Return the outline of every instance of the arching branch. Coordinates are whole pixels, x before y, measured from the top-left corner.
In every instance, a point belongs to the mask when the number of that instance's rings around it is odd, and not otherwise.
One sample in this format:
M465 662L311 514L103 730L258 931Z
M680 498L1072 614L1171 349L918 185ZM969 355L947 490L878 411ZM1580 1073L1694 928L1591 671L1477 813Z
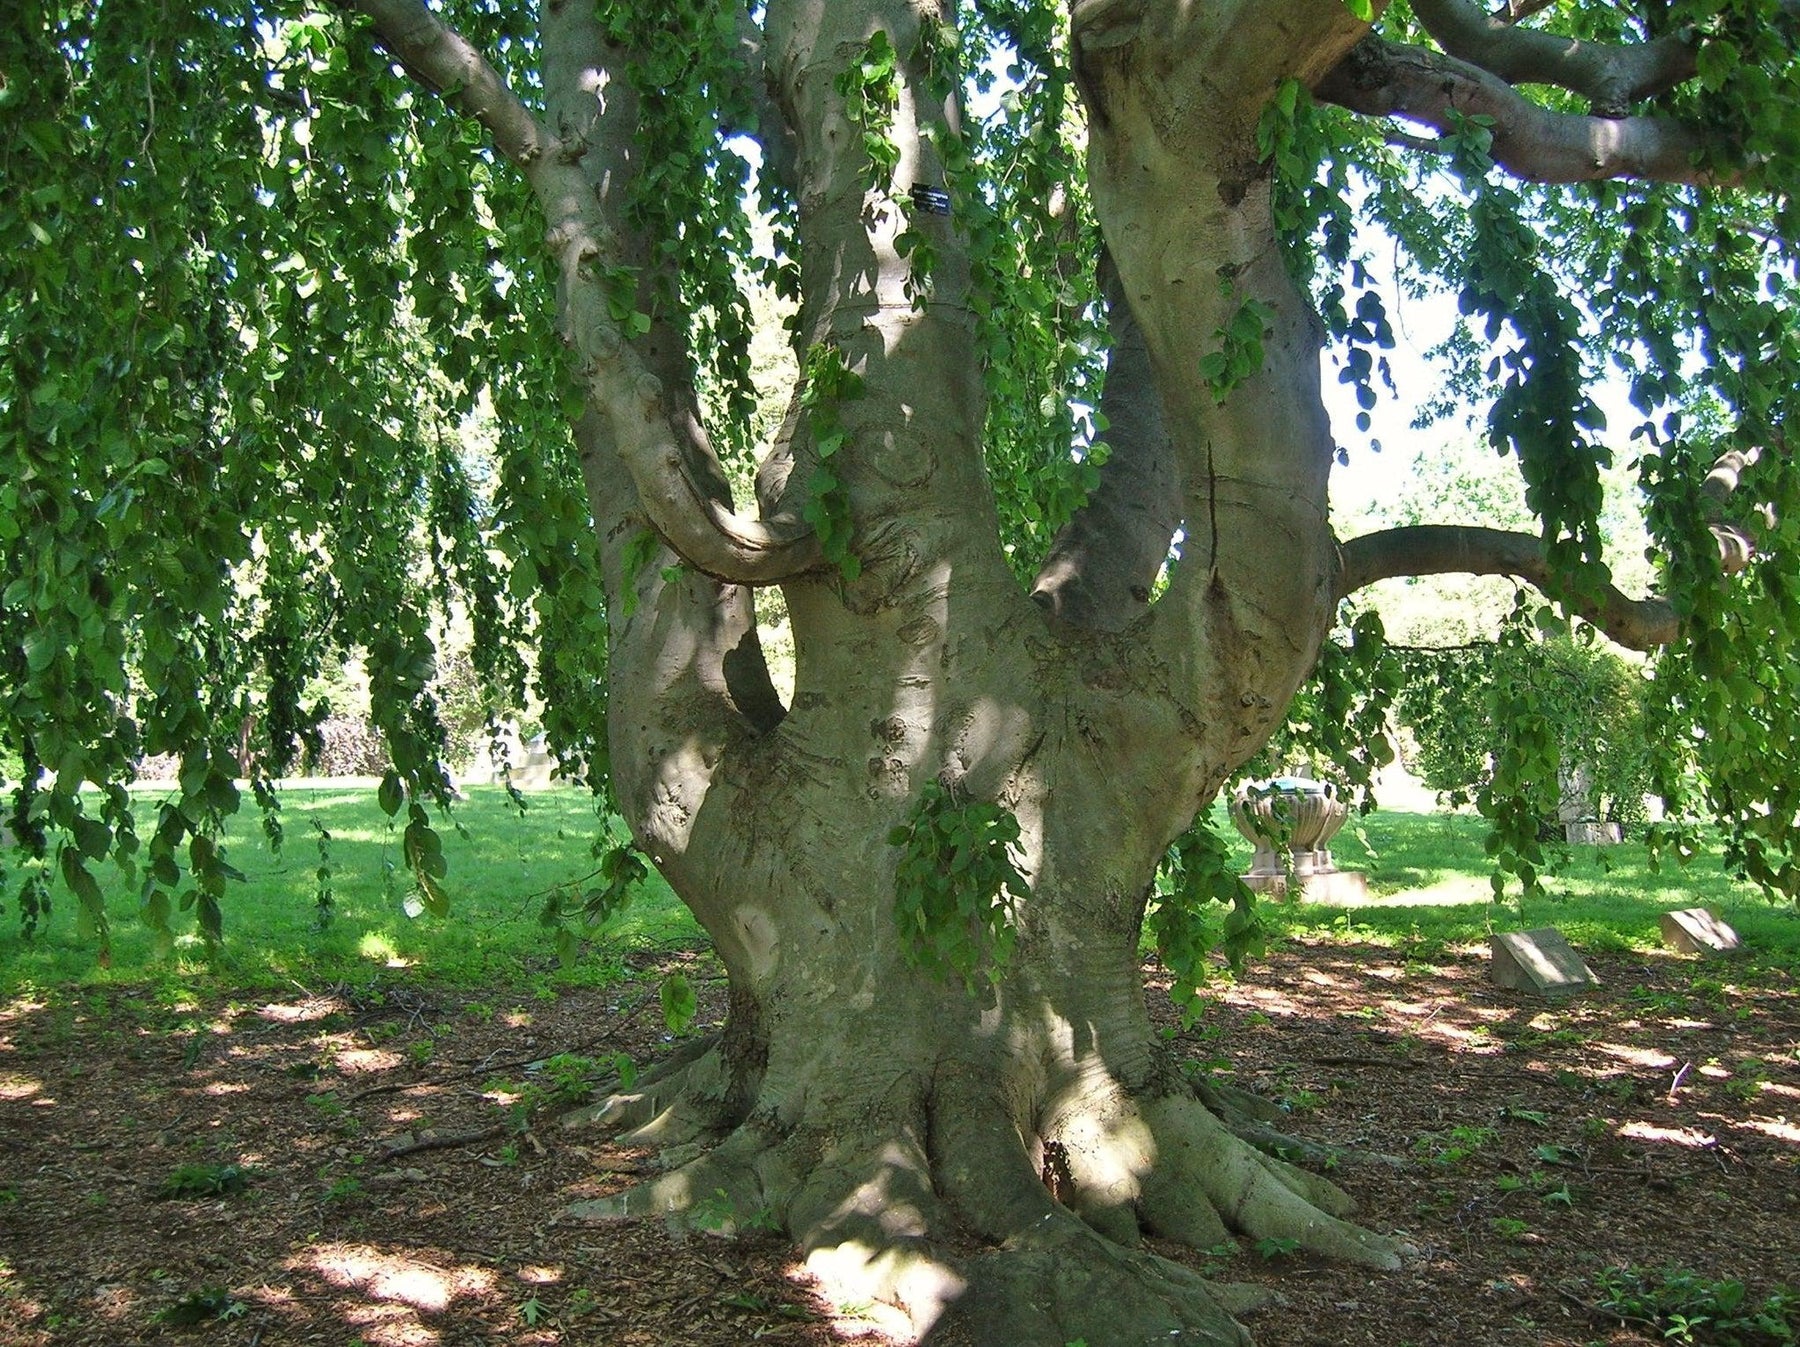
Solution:
M1336 591L1339 599L1382 579L1439 574L1507 575L1522 579L1543 590L1553 586L1555 578L1536 535L1475 526L1421 525L1385 530L1343 542ZM1574 610L1621 645L1645 651L1671 642L1679 635L1674 608L1662 599L1633 600L1610 585L1597 601L1576 602Z
M1493 160L1520 178L1550 183L1632 178L1680 183L1717 185L1723 178L1718 169L1704 164L1710 141L1696 129L1669 119L1640 116L1614 118L1553 112L1524 97L1500 76L1456 57L1370 36L1314 88L1317 98L1366 115L1397 116L1451 134L1461 118L1483 116L1493 119Z
M553 146L553 139L481 52L418 0L348 0L348 7L370 18L378 41L415 79L464 114L476 118L488 130L501 154L527 170Z
M1682 35L1670 35L1643 42L1614 44L1580 40L1517 25L1509 16L1491 14L1470 0L1414 0L1413 10L1422 25L1449 55L1477 65L1511 84L1534 83L1559 86L1588 98L1599 116L1619 117L1631 103L1676 86L1695 75L1695 45Z

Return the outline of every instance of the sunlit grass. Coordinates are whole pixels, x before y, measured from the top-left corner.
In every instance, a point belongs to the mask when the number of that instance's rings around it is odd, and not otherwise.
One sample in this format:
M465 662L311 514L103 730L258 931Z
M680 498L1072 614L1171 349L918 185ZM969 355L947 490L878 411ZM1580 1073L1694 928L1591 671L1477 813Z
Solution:
M318 988L414 976L454 986L505 986L523 994L551 995L558 986L603 985L622 976L624 954L635 947L703 939L691 916L655 875L623 917L590 937L573 967L559 966L539 914L548 890L581 882L595 867L589 850L602 824L584 791L555 790L531 794L521 816L498 788L476 788L440 826L449 867L450 918L407 917L411 881L401 862L399 837L369 789L291 788L283 794L284 848L272 854L254 814L238 820L227 840L230 859L247 877L226 895L224 949L209 953L192 930L191 916L177 915L177 949L164 959L138 918L136 888L108 870L113 964L100 967L93 943L75 935L73 899L57 885L53 915L30 942L21 938L11 909L0 916L0 997L43 996L56 988L149 984L158 1004L186 1004L197 989L243 987ZM1724 872L1716 850L1683 867L1650 868L1642 843L1572 849L1539 898L1492 902L1482 820L1467 814L1379 812L1340 832L1332 847L1340 867L1366 872L1373 901L1354 908L1268 903L1264 907L1281 930L1395 944L1448 946L1483 941L1491 930L1555 924L1578 948L1656 949L1659 914L1677 907L1716 906L1744 939L1753 960L1800 972L1800 918L1791 906L1771 905ZM329 831L333 919L320 929L316 904L320 858L315 823ZM1220 812L1214 824L1237 845L1236 863L1247 867L1250 853ZM140 800L147 827L158 799L152 792Z
M254 811L234 821L226 839L227 857L246 877L228 890L224 905L225 944L209 953L194 931L191 914L175 914L175 951L165 959L138 918L138 888L109 866L95 867L105 887L112 945L111 967L99 966L95 944L75 933L75 901L58 882L50 918L29 941L21 938L9 903L0 928L0 994L60 986L120 984L282 986L362 982L403 969L452 985L531 984L532 988L604 984L619 976L621 954L636 945L701 939L699 929L655 875L631 907L566 970L554 958L550 935L538 920L548 891L581 882L596 868L590 849L602 826L589 795L573 788L532 793L521 815L498 788L470 787L469 798L438 823L448 864L449 919L409 918L404 905L414 889L401 855L400 832L380 810L373 789L293 787L281 794L285 841L279 853L271 852ZM319 925L319 826L331 835L326 847L333 898L329 923ZM151 828L160 792L139 796L140 830Z
M1491 931L1555 925L1578 948L1649 950L1662 947L1658 920L1665 911L1694 907L1717 908L1744 940L1753 959L1800 972L1800 915L1791 904L1769 903L1753 886L1733 878L1725 869L1716 845L1683 866L1668 861L1653 869L1642 841L1634 836L1611 847L1546 848L1562 857L1543 880L1544 894L1521 901L1516 883L1495 903L1485 849L1486 821L1469 813L1376 812L1339 832L1331 848L1338 867L1366 873L1372 902L1352 908L1302 904L1268 904L1280 926L1291 931L1333 932L1397 943L1460 944L1484 940ZM1251 850L1246 842L1234 854L1242 867L1248 865ZM1217 817L1224 836L1238 840L1222 814Z

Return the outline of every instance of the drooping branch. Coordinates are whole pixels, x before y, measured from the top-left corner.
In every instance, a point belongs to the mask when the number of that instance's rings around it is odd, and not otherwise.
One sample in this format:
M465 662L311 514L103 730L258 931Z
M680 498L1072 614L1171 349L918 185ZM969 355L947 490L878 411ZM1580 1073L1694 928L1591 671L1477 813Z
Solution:
M1613 44L1582 40L1517 25L1510 16L1490 14L1469 0L1415 0L1413 10L1422 25L1449 55L1471 63L1512 84L1533 83L1559 86L1588 98L1597 116L1620 117L1631 103L1673 87L1694 76L1696 65L1695 45L1683 35L1669 35L1642 42Z
M679 341L665 339L633 344L614 315L601 273L634 262L624 225L623 185L632 175L624 162L607 166L628 171L605 175L616 201L611 211L597 196L596 164L607 157L597 127L600 90L609 85L614 104L623 104L624 83L594 61L572 79L589 108L585 116L557 110L555 135L536 118L479 50L417 0L346 0L371 20L376 38L416 79L488 129L498 149L524 171L549 221L549 244L561 271L565 339L579 353L578 368L597 405L608 408L612 442L629 469L644 511L660 535L693 567L725 582L771 584L821 564L813 530L796 516L761 522L735 514L722 470L700 423ZM610 129L620 146L630 146L636 123ZM567 24L572 6L553 6L546 22ZM599 49L597 34L573 47Z
M1363 41L1313 89L1317 98L1369 116L1398 116L1448 134L1458 131L1459 119L1480 116L1493 119L1492 157L1519 178L1548 183L1634 178L1678 183L1716 185L1729 176L1707 162L1707 150L1715 148L1701 132L1681 122L1651 116L1607 117L1554 112L1526 98L1500 76L1456 57L1372 36Z
M1382 579L1440 574L1504 575L1522 579L1543 590L1554 587L1555 578L1536 535L1476 526L1450 525L1418 525L1385 530L1348 540L1341 547L1336 592L1340 599ZM1667 601L1656 598L1635 600L1609 585L1599 598L1575 601L1574 610L1617 642L1632 649L1647 650L1672 642L1679 635L1675 612Z
M464 114L476 118L489 131L499 152L523 168L530 169L554 144L552 137L493 66L475 47L418 0L349 0L349 7L371 19L379 43L419 82Z

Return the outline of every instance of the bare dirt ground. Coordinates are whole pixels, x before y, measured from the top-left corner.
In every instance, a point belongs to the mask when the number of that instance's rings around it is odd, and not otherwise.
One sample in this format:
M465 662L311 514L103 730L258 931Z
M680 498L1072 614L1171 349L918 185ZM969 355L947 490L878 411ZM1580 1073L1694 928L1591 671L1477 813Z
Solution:
M513 1111L527 1082L546 1092L550 1075L528 1065L562 1052L645 1061L668 1049L649 981L547 1001L485 1004L410 983L171 1006L117 993L0 1009L0 1345L92 1347L187 1341L230 1345L685 1344L886 1342L866 1319L830 1319L778 1234L676 1235L655 1222L599 1228L556 1224L566 1201L618 1189L650 1160L562 1130L544 1114L520 1131ZM1394 1160L1348 1158L1336 1173L1377 1228L1399 1232L1420 1252L1404 1271L1372 1276L1244 1242L1189 1261L1222 1279L1266 1284L1284 1298L1249 1321L1264 1347L1656 1344L1665 1328L1600 1311L1593 1278L1607 1267L1671 1268L1748 1282L1751 1300L1800 1281L1800 990L1787 975L1643 955L1591 957L1603 988L1569 1004L1546 1004L1489 986L1480 951L1435 951L1430 961L1373 945L1292 945L1252 969L1177 1046L1198 1070L1285 1102L1293 1134ZM159 1191L184 1175L189 1188L243 1189L168 1198Z

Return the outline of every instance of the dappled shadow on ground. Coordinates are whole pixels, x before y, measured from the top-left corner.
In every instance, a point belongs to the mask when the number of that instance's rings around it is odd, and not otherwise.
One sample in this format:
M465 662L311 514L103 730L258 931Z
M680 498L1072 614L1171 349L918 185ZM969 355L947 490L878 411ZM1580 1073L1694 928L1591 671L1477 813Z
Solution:
M1608 1267L1687 1268L1714 1278L1740 1278L1761 1295L1800 1278L1800 990L1783 970L1750 971L1653 954L1589 954L1600 988L1568 1002L1544 1002L1490 984L1484 948L1406 953L1367 945L1292 945L1227 991L1205 1019L1181 1038L1239 1085L1287 1102L1295 1133L1390 1158L1347 1162L1340 1176L1377 1227L1399 1232L1421 1251L1414 1266L1384 1278L1313 1264L1287 1268L1239 1253L1225 1273L1279 1286L1290 1302L1253 1320L1260 1341L1283 1344L1577 1344L1662 1342L1662 1329L1599 1312L1593 1278Z
M879 1342L859 1320L829 1320L778 1235L677 1236L654 1222L595 1229L554 1223L567 1200L613 1191L643 1171L650 1157L562 1133L529 1106L555 1107L555 1054L646 1059L667 1048L650 981L546 1001L476 1000L407 982L266 1000L159 1005L118 992L21 1002L0 1010L0 1345L71 1347L187 1339L180 1317L206 1319L205 1340L247 1344L693 1344ZM1216 1277L1270 1283L1288 1300L1251 1321L1264 1344L1612 1344L1660 1342L1660 1330L1598 1313L1592 1277L1607 1265L1682 1266L1767 1290L1779 1275L1800 1280L1800 993L1786 975L1640 955L1591 957L1601 990L1566 1004L1539 1003L1488 985L1480 952L1325 943L1290 946L1222 990L1203 1019L1185 1032L1163 1021L1190 1068L1284 1101L1291 1132L1355 1152L1334 1176L1362 1200L1371 1225L1403 1233L1420 1258L1388 1276L1301 1260L1247 1242L1190 1260ZM718 983L705 984L701 1022L719 1014Z

